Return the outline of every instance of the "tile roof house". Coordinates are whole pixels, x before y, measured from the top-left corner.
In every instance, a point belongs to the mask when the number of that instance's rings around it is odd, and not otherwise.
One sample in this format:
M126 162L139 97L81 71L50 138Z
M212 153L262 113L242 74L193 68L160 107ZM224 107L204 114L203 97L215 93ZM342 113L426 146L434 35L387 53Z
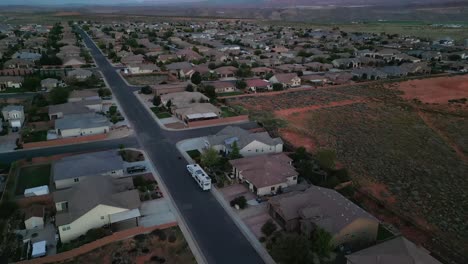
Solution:
M216 93L224 93L233 92L237 90L235 85L233 82L227 81L216 81L212 82L203 82L204 85L210 85L214 87Z
M198 60L204 57L201 56L201 55L191 49L187 49L189 48L185 49L179 50L176 52L176 55L180 58L184 58L184 59L189 61Z
M126 65L129 73L132 74L147 74L160 71L160 69L156 64L148 63L131 63Z
M23 59L21 60L31 61L33 62L38 60L40 59L42 55L40 53L28 52L17 52L12 55L12 58Z
M27 60L17 58L13 58L7 61L3 64L4 68L13 69L28 69L34 67L34 62Z
M24 111L24 107L21 105L9 105L2 108L2 114L5 121L8 121L10 127L19 129L20 128L21 128L24 123L25 118Z
M81 154L65 157L52 163L52 176L57 189L61 189L70 187L89 177L102 177L106 176L119 177L123 175L124 171L123 160L116 150L107 150L109 151L104 151Z
M298 174L292 164L292 160L285 153L270 153L272 154L261 155L250 157L237 159L229 161L233 168L233 176L241 182L245 182L249 185L249 190L259 196L276 194L280 190L289 186L296 185Z
M41 88L46 89L51 89L57 87L61 82L59 80L52 78L47 78L42 80L41 81Z
M301 80L297 75L296 73L285 73L281 74L276 74L268 80L272 83L279 83L283 84L283 86L287 88L292 87L297 87L301 85Z
M187 123L197 121L203 120L216 119L221 116L221 110L217 107L209 103L193 103L184 107L178 107L174 112L175 116L180 119Z
M224 66L222 67L221 67L214 69L214 72L220 76L222 78L234 77L235 76L238 69L236 67L230 66Z
M121 58L121 63L126 65L131 64L139 64L143 63L144 59L144 55L140 54L136 54L138 55L132 55L126 56Z
M271 83L265 80L259 79L249 79L245 81L247 85L248 86L246 86L249 91L254 91L252 92L261 91L266 91L271 90L273 89Z
M74 78L78 80L85 80L90 77L91 77L93 73L91 71L82 69L77 69L75 70L74 70L67 72L67 76L70 77Z
M117 179L110 177L91 177L70 188L54 192L53 197L57 211L56 218L56 224L62 244L84 235L88 230L123 221L132 221L141 215L139 209L141 204L138 191L135 189L131 178Z
M344 245L367 245L376 241L379 222L377 219L334 190L311 185L306 191L295 191L279 195L272 198L268 201L270 215L284 228L289 231L299 231L308 236L318 227L329 233L332 237L332 242L335 246Z
M108 120L106 116L94 113L86 113L80 114L67 115L60 119L55 120L55 132L58 136L62 138L83 136L99 134L107 134L110 130L111 124Z
M69 66L76 67L81 66L86 64L86 62L83 58L76 56L73 57L69 56L64 58L63 59L62 65L65 66Z
M426 249L416 245L402 236L400 236L365 249L346 256L347 264L391 264L395 263L402 264L440 264L442 263L432 257Z
M190 78L193 73L195 72L194 68L192 64L188 62L176 62L165 65L166 69L174 75L181 79L188 78Z
M0 76L0 91L2 91L6 89L7 88L21 88L24 81L24 78L20 76Z
M183 92L185 91L188 84L187 82L178 82L174 83L164 84L152 85L150 86L152 90L155 95L162 95L172 93Z
M202 102L200 101L208 102L209 98L203 94L199 92L190 92L184 91L182 92L181 92L165 94L161 96L161 100L162 104L166 105L169 100L170 100L172 104L172 108L176 109L185 107L197 102Z
M208 136L205 142L205 148L212 148L225 154L231 153L233 143L236 142L242 156L247 157L271 153L281 153L283 150L283 141L279 138L271 138L268 132L252 133L239 127L231 126L227 126L216 134Z
M102 101L100 98L96 99L82 100L78 97L72 97L72 101L67 103L55 105L50 105L48 111L49 118L52 120L63 118L65 116L70 115L83 114L97 112L102 112Z

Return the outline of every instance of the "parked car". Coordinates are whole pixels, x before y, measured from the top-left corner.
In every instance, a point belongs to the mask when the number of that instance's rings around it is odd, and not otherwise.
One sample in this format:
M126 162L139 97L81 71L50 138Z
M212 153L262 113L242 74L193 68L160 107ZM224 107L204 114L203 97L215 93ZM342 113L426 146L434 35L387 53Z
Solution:
M146 167L142 165L138 165L130 167L129 167L126 169L127 173L131 174L139 172L143 172L146 171Z

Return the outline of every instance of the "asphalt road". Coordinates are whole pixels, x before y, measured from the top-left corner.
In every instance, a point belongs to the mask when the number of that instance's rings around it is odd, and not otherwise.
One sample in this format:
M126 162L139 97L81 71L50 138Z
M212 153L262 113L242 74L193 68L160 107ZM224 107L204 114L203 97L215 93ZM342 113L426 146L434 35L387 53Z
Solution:
M98 141L70 145L53 147L43 148L24 150L19 150L12 152L4 153L0 153L0 162L5 164L10 163L17 160L36 157L56 155L65 153L82 152L87 152L112 149L117 149L120 145L124 145L126 147L138 147L138 143L137 139L133 136L118 139Z
M81 31L83 39L112 90L135 132L139 142L149 156L167 187L208 263L240 263L244 264L251 263L263 263L262 259L257 253L226 212L210 192L203 192L195 183L186 170L186 161L178 159L180 155L175 145L177 141L185 138L196 137L216 132L224 126L210 128L173 132L162 130L153 118L135 96L131 87L127 86L115 69L100 52L92 40Z

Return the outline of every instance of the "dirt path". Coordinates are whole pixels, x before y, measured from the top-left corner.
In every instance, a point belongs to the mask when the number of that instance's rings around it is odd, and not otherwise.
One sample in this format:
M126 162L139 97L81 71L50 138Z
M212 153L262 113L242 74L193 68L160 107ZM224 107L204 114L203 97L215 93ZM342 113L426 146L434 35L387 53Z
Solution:
M418 109L417 114L418 112L419 117L424 121L426 125L430 128L443 139L446 143L448 145L454 150L458 157L466 163L468 163L468 156L465 155L463 151L456 143L451 140L449 136L447 136L445 132L437 128L429 117L420 110Z
M328 104L320 105L316 105L304 107L296 108L292 108L274 111L277 116L286 118L292 114L306 112L320 109L333 107L342 106L358 103L364 103L368 101L362 98L358 98L360 99L346 100L336 102L332 102Z

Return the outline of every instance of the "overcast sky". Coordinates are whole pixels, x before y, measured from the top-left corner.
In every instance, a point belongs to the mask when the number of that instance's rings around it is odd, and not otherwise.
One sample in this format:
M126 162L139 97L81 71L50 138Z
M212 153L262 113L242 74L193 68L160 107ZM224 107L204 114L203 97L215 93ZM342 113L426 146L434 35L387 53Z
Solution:
M165 3L188 2L201 2L207 0L0 0L0 5L67 5L71 4L94 5L117 5L130 4L128 5L135 4L158 4ZM229 1L227 0L221 0L224 1ZM252 1L258 1L254 0Z

